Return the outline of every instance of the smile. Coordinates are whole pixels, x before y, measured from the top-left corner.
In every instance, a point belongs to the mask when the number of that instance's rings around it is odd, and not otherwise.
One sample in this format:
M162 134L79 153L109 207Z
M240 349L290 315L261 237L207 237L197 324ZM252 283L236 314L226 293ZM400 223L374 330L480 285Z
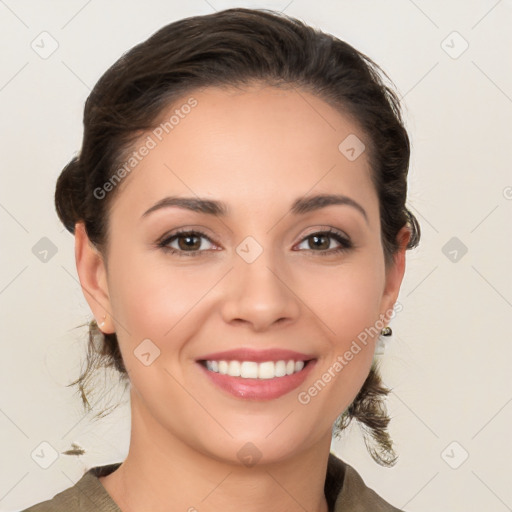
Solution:
M208 360L204 363L209 371L233 377L240 377L246 379L269 379L285 377L302 371L306 363L301 360L296 361L294 360L265 361L260 363L253 361L242 361L234 360L228 361L222 360L218 361L214 360Z
M208 359L197 361L198 365L209 382L222 392L240 399L246 400L265 401L276 399L293 391L302 386L310 373L317 363L316 359L303 360L285 359L274 361L264 361L258 362L247 360Z

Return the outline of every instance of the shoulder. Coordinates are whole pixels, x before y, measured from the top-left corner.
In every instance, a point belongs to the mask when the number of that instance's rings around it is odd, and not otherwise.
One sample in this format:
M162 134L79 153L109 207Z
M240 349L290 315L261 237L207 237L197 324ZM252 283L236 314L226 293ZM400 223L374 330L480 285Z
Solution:
M58 493L51 499L41 502L21 511L24 512L121 512L110 496L102 485L98 477L108 474L116 469L121 463L116 463L103 466L98 466L90 469L72 486Z
M367 486L362 478L354 468L331 453L329 457L328 470L328 479L330 474L331 483L330 485L332 490L336 490L336 486L333 482L337 480L337 488L338 492L335 498L333 512L338 512L349 510L352 512L404 512L387 502L372 489Z

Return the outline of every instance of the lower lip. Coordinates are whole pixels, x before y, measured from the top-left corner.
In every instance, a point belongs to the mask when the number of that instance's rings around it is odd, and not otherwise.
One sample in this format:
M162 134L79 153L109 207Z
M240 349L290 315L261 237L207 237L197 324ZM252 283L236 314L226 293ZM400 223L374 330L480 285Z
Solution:
M290 375L268 379L262 379L235 377L211 371L204 367L201 363L197 363L210 380L220 388L238 398L253 400L269 400L278 398L292 391L301 385L305 380L315 364L317 360L310 360L301 371Z

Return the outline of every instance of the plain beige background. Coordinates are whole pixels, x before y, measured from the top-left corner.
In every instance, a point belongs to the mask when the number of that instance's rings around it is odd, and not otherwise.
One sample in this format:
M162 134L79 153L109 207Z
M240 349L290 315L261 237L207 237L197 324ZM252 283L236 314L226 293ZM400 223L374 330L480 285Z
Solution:
M0 69L1 146L0 207L1 238L0 295L2 352L0 378L0 426L1 432L0 511L14 511L50 497L73 484L88 467L123 460L129 444L129 410L126 404L98 423L83 415L80 400L65 385L77 376L84 353L86 330L74 328L90 319L90 314L76 277L72 236L63 229L53 209L55 178L80 146L83 103L98 78L121 54L165 24L186 17L237 6L270 8L284 11L347 41L379 63L395 82L403 99L412 145L409 205L422 225L421 247L408 253L407 271L399 300L404 310L391 322L395 335L384 356L383 374L386 384L394 389L387 400L392 419L390 430L400 457L394 469L381 468L368 456L357 424L334 447L339 456L357 468L368 485L396 506L411 512L512 510L510 422L512 418L511 354L512 262L512 178L510 152L512 145L512 1L462 1L379 0L309 2L297 0L251 2L192 0L188 2L152 0L146 2L85 0L47 1L1 0L0 5L1 64ZM86 450L79 458L63 454L75 442ZM97 406L123 398L113 388ZM42 262L41 247L49 251Z

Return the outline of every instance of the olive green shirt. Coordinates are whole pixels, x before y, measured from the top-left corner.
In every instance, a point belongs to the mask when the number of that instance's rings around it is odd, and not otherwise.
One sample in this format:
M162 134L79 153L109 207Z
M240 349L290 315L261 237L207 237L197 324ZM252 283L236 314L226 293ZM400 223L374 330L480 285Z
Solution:
M331 453L329 457L326 479L324 489L330 512L403 512L388 503L365 484L361 477L354 468L335 456ZM120 466L121 462L112 464L94 467L87 471L76 484L55 495L52 499L36 504L20 512L122 512L101 483L98 477L107 475L114 471Z

